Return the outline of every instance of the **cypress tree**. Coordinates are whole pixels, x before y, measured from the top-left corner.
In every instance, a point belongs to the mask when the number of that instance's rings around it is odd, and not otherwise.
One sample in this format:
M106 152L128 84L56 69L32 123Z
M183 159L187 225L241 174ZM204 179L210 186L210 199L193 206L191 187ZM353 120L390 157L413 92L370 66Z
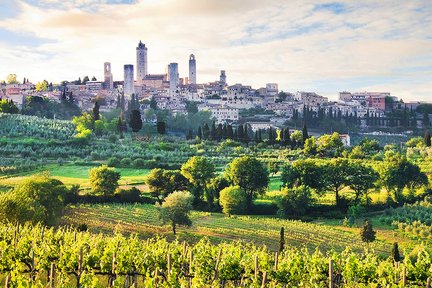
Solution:
M100 114L99 109L100 107L98 101L96 101L93 109L93 120L95 121L100 120Z
M256 131L255 132L254 138L256 143L259 143L258 134L258 130Z
M243 132L244 134L244 142L248 142L249 140L248 129L247 124L244 124Z
M142 122L141 115L139 111L140 110L132 110L130 118L130 125L133 132L137 132L141 130L142 128Z
M304 124L302 132L302 137L303 143L309 138L308 131L306 125L307 124Z
M166 130L166 126L165 122L161 121L158 121L157 124L157 132L160 134L165 134Z
M215 122L213 120L212 126L210 132L211 141L212 140L216 140L217 137L216 126Z
M198 128L197 137L200 139L202 139L203 135L202 134L202 130L200 125Z
M291 142L289 128L285 128L283 132L283 136L284 144L285 145L287 146L291 144Z
M227 133L228 135L228 131L227 126L225 123L223 126L222 133L222 137L223 139L227 139L228 137Z
M262 132L260 128L258 131L258 141L261 142L262 142Z
M284 227L281 227L280 229L280 233L279 248L279 253L281 253L284 249L285 244L284 233Z
M232 125L228 125L227 128L227 137L228 139L232 139L234 138L234 134L233 130Z
M223 129L222 124L218 124L218 125L216 129L216 140L219 141L223 138Z
M187 136L186 134L186 139L189 140L191 140L193 137L192 129L189 129L188 132Z
M371 223L366 219L364 224L360 232L360 234L362 241L367 243L372 242L376 239L376 231L374 231Z
M210 136L210 131L209 127L207 123L205 123L203 129L203 139L208 140Z
M274 144L274 135L272 127L270 127L268 131L268 136L269 144Z
M395 262L400 262L401 260L401 259L398 247L398 243L394 241L391 253L392 257Z
M242 124L241 126L240 124L237 130L237 137L239 141L243 141L244 139L244 132Z

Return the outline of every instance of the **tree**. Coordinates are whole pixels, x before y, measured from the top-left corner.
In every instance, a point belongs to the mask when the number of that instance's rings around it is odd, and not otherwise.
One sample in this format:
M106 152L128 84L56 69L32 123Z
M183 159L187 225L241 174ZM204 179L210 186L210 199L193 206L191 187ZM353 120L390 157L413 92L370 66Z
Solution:
M18 84L17 78L16 74L9 74L6 79L7 84Z
M380 181L386 188L388 192L393 194L393 200L397 203L401 203L403 199L402 192L405 187L411 190L417 187L423 186L428 184L428 180L426 174L420 170L419 166L413 163L409 162L405 156L401 156L400 153L396 153L391 151L387 151L382 165L379 166Z
M95 121L100 120L100 106L97 100L94 105L93 112L93 120Z
M30 222L34 223L41 222L45 224L54 224L59 218L63 211L66 197L68 192L66 187L61 181L51 178L47 173L42 174L29 177L19 184L9 193L4 193L0 195L0 219L7 222L18 223Z
M90 81L89 77L88 76L84 76L83 81L82 79L82 84L84 84L84 85L89 81Z
M427 147L431 147L431 137L430 132L426 130L424 134L424 142Z
M89 171L89 175L90 183L92 190L95 195L112 195L118 187L118 182L120 179L120 173L115 171L113 168L110 168L106 165L101 165L103 166L93 168Z
M203 137L201 126L199 126L198 129L197 133L197 137L200 139L204 138Z
M91 80L92 81L97 81L97 79L94 75Z
M318 146L317 147L316 139L313 135L312 137L307 138L304 143L304 146L303 151L305 155L313 156L316 155Z
M238 214L242 214L246 211L247 207L247 197L245 191L238 186L230 186L220 191L220 195L219 202L222 209L223 213L229 215Z
M285 217L292 216L301 216L305 214L312 201L310 188L304 185L297 187L288 189L287 187L282 190L283 195L280 199L277 204L278 204L279 209L278 213Z
M210 136L210 131L209 127L207 123L205 123L203 127L203 139L208 140Z
M143 123L142 124L141 114L139 110L132 110L130 118L130 123L129 123L133 132L138 132L142 129Z
M282 253L284 249L285 243L284 231L284 227L282 227L280 228L280 232L279 249L279 253Z
M145 182L149 187L152 196L157 198L160 205L162 205L163 199L173 192L178 191L182 191L186 190L189 183L187 179L181 174L179 170L167 170L159 168L156 168L151 170L149 174L145 178Z
M374 231L371 223L366 219L364 224L360 232L360 234L362 241L368 243L373 242L376 238L376 231Z
M163 135L164 134L166 133L166 126L165 122L162 121L158 121L157 124L157 131L158 133Z
M339 193L344 187L348 185L349 167L349 163L347 159L338 158L331 160L323 166L325 168L324 173L325 182L328 189L335 193L336 204L339 208L341 204L341 198Z
M15 114L19 113L19 109L18 108L14 103L12 100L1 99L0 97L0 112L5 113Z
M165 200L159 209L159 216L163 223L170 223L173 231L174 235L176 235L176 226L179 225L191 226L192 222L189 216L189 214L192 209L193 197L191 193L178 191L171 194L166 197Z
M399 243L395 242L394 241L391 253L392 259L393 257L394 262L399 262L401 261L401 257L399 251L398 244Z
M259 194L263 194L268 186L269 181L269 177L268 172L266 168L260 161L253 157L249 156L243 156L243 157L234 159L227 167L225 171L225 175L232 185L239 186L246 192L248 209L252 208L252 202Z
M339 133L335 132L332 135L326 134L319 137L317 142L318 146L318 152L323 155L326 156L333 157L338 156L343 148L343 144L340 138L340 137Z
M273 177L279 170L279 163L276 161L272 161L268 162L268 171L273 174Z
M306 139L310 138L309 137L309 136L306 124L304 124L302 131L302 142L305 143Z
M206 158L202 156L195 156L191 158L181 166L181 174L187 179L188 179L192 186L192 191L195 197L195 201L199 201L203 196L209 182L214 176L215 172L215 168L213 163Z
M304 185L316 190L319 194L327 187L326 182L326 173L327 169L323 163L323 162L312 159L296 160L292 165L290 164L286 165L283 169L281 177L284 186L289 188Z
M371 189L375 187L375 182L379 179L379 175L374 169L359 162L351 162L349 165L349 169L348 184L350 188L354 190L355 194L355 201L357 204L361 195L365 195L366 201L366 205L369 205L369 201L368 192Z

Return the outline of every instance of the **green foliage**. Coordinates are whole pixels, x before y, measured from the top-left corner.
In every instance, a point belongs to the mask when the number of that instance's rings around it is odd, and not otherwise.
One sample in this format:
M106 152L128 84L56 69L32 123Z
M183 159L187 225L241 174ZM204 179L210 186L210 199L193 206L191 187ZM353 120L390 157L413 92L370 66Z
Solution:
M252 207L252 200L259 195L264 193L268 185L269 181L269 177L268 172L265 166L257 159L253 157L247 156L242 156L244 157L234 159L227 167L225 171L225 174L227 178L233 185L241 187L246 193L247 197L248 208Z
M343 148L343 144L340 138L340 137L339 133L335 132L331 135L327 134L323 135L317 139L318 147L318 153L325 156L333 157L337 157L341 152Z
M156 197L158 201L161 206L164 198L175 191L183 191L187 189L189 183L187 179L177 170L168 170L157 168L155 168L146 176L145 181L149 188L153 197Z
M141 115L139 111L140 110L132 110L130 118L130 126L133 132L139 132L142 128L142 122ZM163 134L162 132L161 134Z
M300 187L288 188L284 188L282 191L282 197L279 199L278 204L279 209L278 213L284 217L293 216L304 216L312 202L311 191L309 187L305 186L298 186Z
M214 165L211 161L206 158L202 156L195 156L191 158L181 166L181 173L191 184L193 189L192 190L197 201L202 198L209 182L214 177L215 169Z
M366 205L369 205L369 199L368 194L369 190L375 187L376 183L379 178L379 174L372 168L363 164L362 162L356 162L350 162L349 166L348 184L350 188L354 190L355 194L355 201L357 204L359 199L363 194L365 197Z
M28 178L14 188L11 192L0 195L0 219L13 223L18 222L22 223L27 222L32 222L34 223L41 222L45 224L52 224L56 222L63 211L65 198L68 192L67 188L58 180L50 178L47 174L40 174Z
M19 113L19 110L12 100L2 99L0 97L0 113L6 113L15 114Z
M365 222L360 232L360 235L363 242L369 243L375 241L376 237L376 231L374 231L371 223L367 220L365 220Z
M178 191L167 196L161 206L160 211L160 217L164 223L169 222L172 227L174 235L176 234L176 225L180 225L191 226L192 222L189 216L190 211L192 210L193 196L191 193Z
M305 155L313 156L316 155L318 148L317 141L316 143L316 138L314 136L306 138L303 150Z
M409 147L414 148L412 147L421 148L426 147L426 144L423 137L413 137L406 142L406 146Z
M399 262L401 261L401 257L399 251L398 243L394 241L391 253L391 256L395 262Z
M95 195L112 195L118 186L118 181L120 178L120 173L115 171L114 169L110 168L106 165L101 165L103 166L93 168L89 172L89 178L92 191Z
M242 214L246 212L247 206L247 197L245 191L238 186L230 186L220 191L220 196L219 201L222 208L223 213L229 215Z

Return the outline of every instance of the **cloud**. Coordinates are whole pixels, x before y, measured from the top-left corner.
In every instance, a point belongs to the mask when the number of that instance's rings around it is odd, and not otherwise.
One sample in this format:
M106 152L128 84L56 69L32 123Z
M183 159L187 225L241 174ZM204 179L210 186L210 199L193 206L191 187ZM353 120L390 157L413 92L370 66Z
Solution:
M256 0L213 0L205 1L183 0L145 0L137 1L81 0L63 1L57 0L29 1L16 1L14 11L10 17L0 19L0 79L13 72L36 82L45 78L55 82L65 79L70 80L89 75L101 78L103 62L111 60L115 79L121 79L123 74L122 68L124 64L135 63L135 48L140 39L148 46L149 73L164 73L167 62L178 62L181 75L187 75L187 63L189 54L193 53L197 56L198 82L216 81L220 70L226 70L229 83L243 83L259 87L268 82L277 82L284 91L309 90L335 97L339 90L353 90L382 89L406 99L427 98L432 90L430 75L432 64L432 40L430 34L432 30L432 8L428 1L404 1L396 5L391 0L355 2L351 1L326 2L311 0L273 0L264 2Z

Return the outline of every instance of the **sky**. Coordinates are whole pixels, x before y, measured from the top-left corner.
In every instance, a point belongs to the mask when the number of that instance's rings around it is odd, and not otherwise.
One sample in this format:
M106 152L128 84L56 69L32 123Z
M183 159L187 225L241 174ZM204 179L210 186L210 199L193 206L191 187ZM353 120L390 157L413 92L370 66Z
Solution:
M148 48L148 69L151 74L165 74L167 63L179 62L180 77L187 77L189 55L193 53L197 61L197 82L202 83L218 80L221 69L226 71L228 84L241 83L255 88L264 87L266 83L278 83L280 90L291 92L302 91L312 91L335 100L339 91L385 91L406 101L432 101L432 0L386 0L340 1L296 0L71 0L0 0L0 79L5 79L9 73L16 73L20 82L25 77L34 83L45 79L56 84L63 80L74 80L87 75L102 79L104 62L111 62L114 80L123 80L123 64L136 64L136 47L140 39Z

